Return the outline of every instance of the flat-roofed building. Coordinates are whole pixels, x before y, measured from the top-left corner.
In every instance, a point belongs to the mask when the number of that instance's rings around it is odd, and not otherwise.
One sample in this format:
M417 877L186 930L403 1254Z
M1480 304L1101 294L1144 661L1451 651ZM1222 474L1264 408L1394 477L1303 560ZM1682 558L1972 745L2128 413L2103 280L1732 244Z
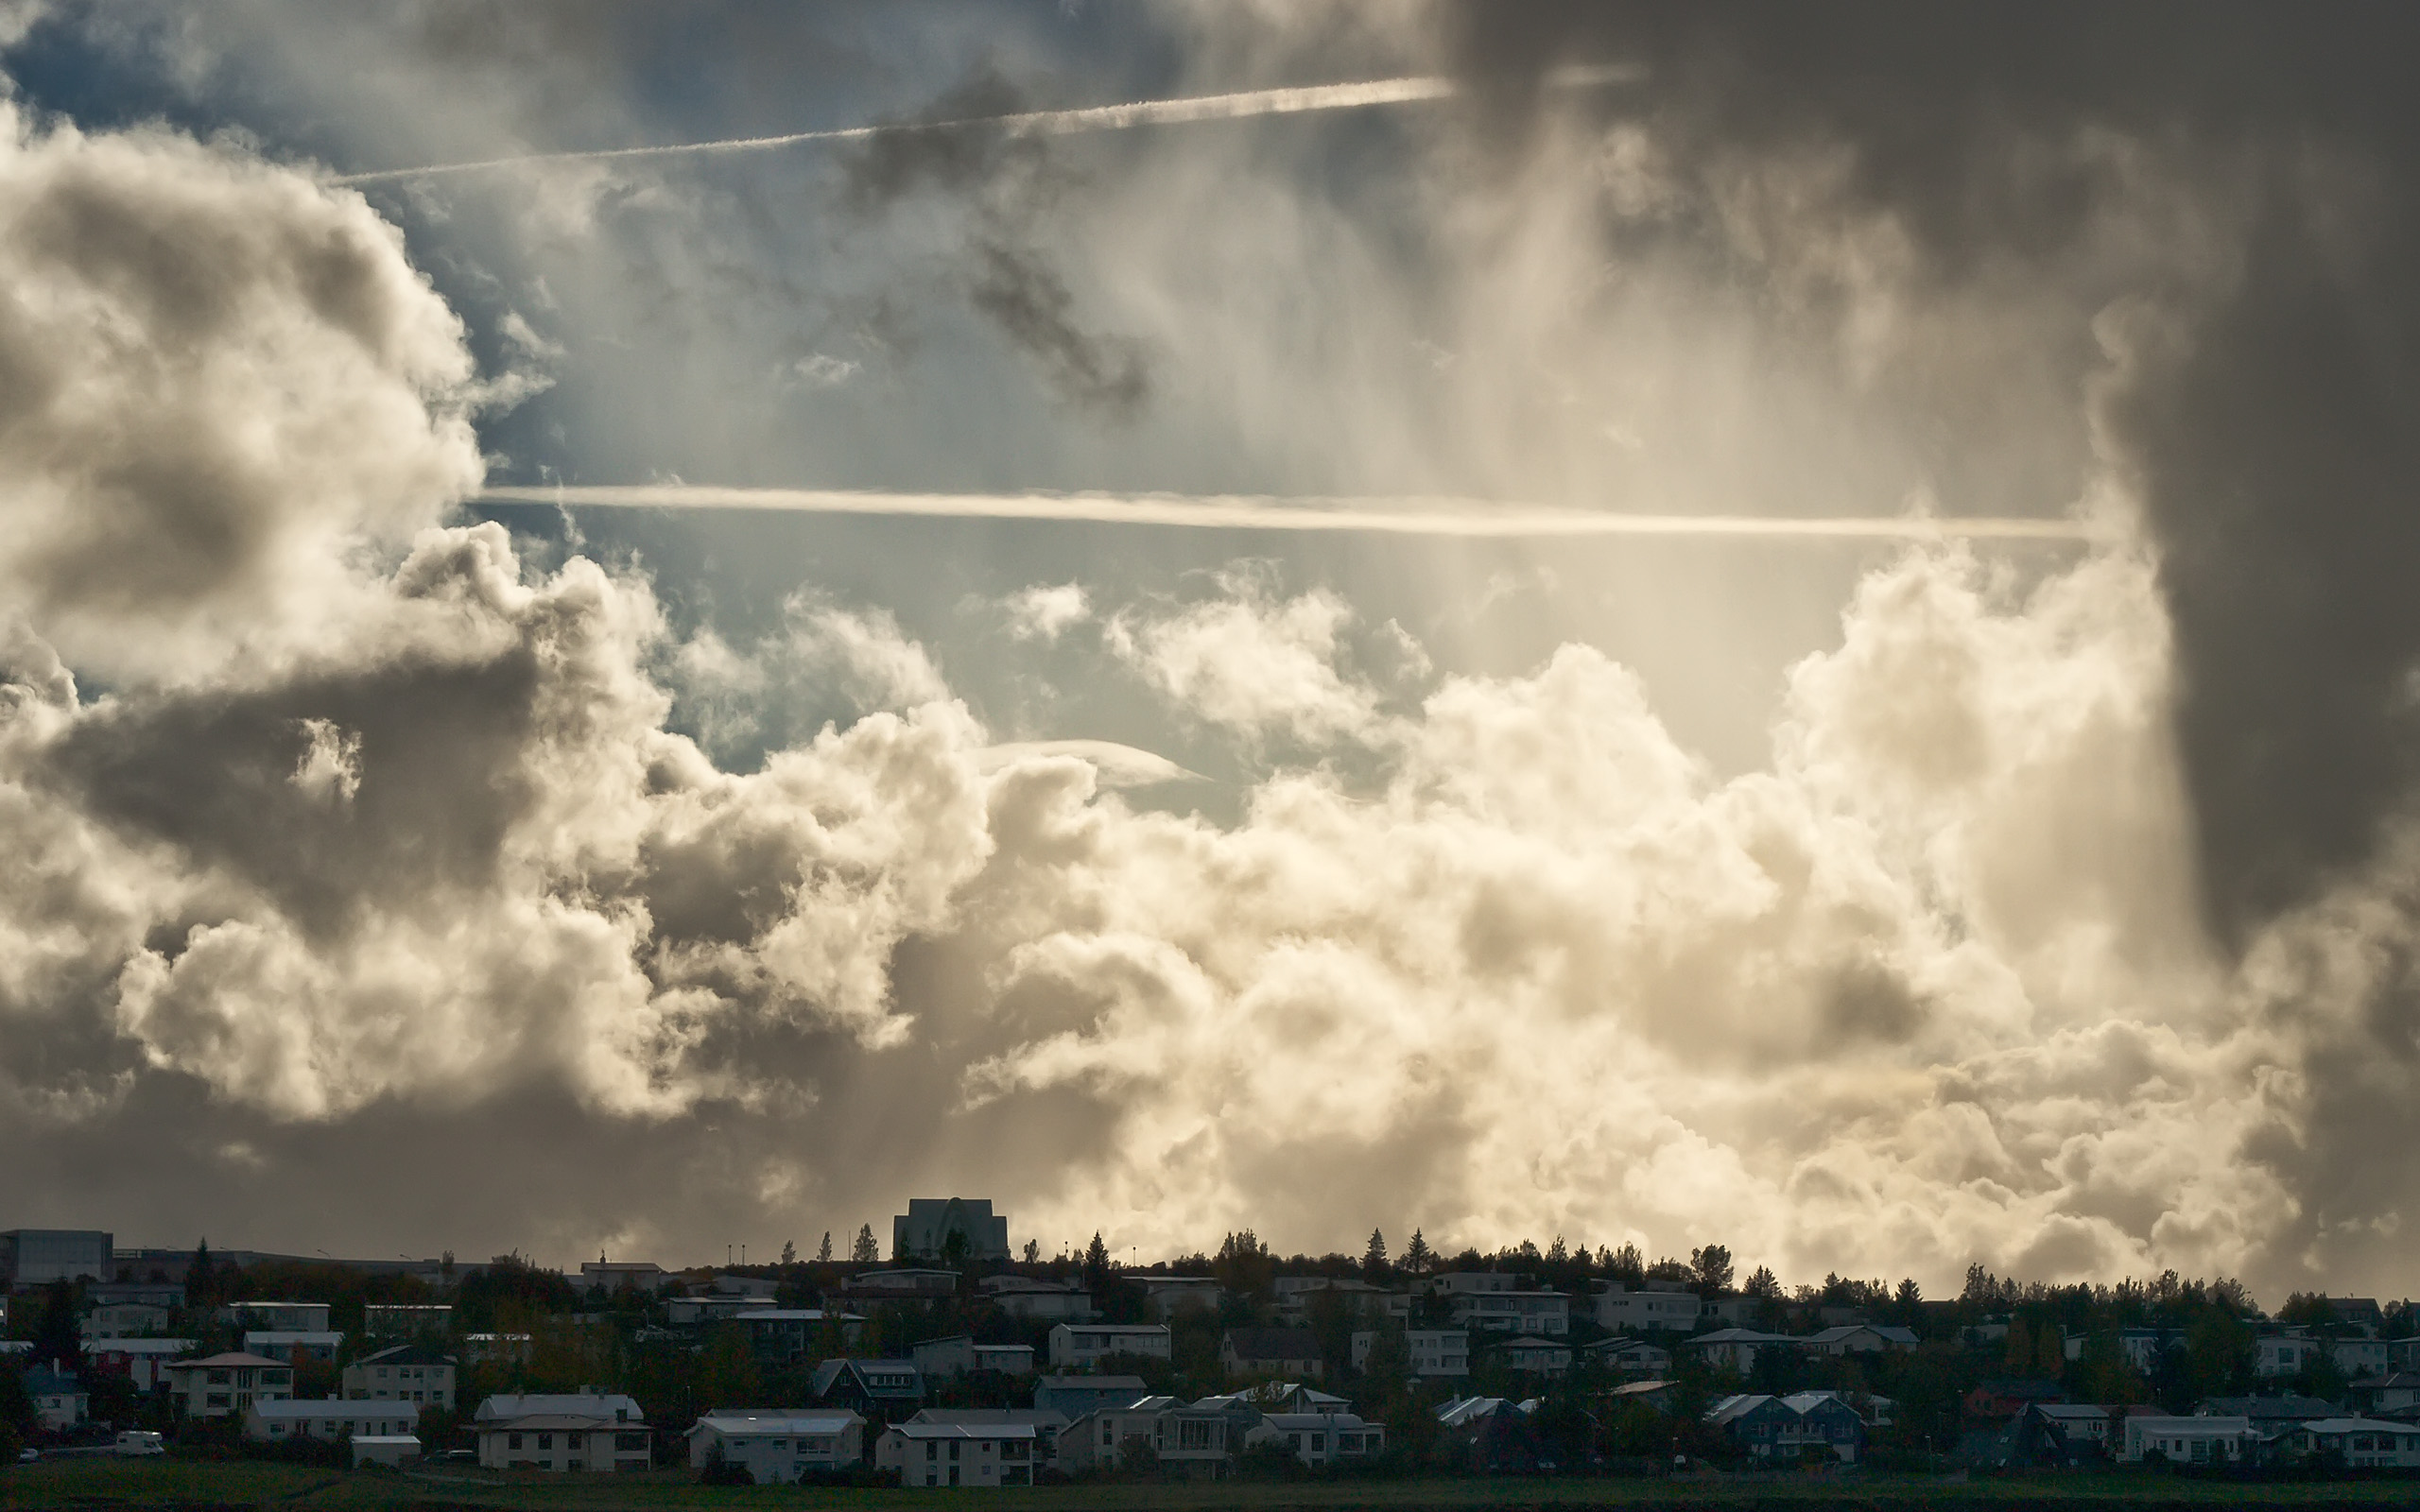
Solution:
M197 1359L173 1362L160 1367L178 1410L186 1418L204 1418L243 1415L254 1402L286 1400L292 1396L293 1366L289 1364L237 1350Z
M1038 1433L1034 1424L1018 1422L932 1422L912 1420L890 1426L877 1442L876 1468L898 1470L904 1487L971 1487L1032 1485Z
M456 1401L458 1369L455 1359L420 1345L398 1345L372 1352L345 1366L341 1377L344 1398L354 1400L391 1400L452 1411Z
M255 1400L244 1413L244 1435L256 1441L273 1442L303 1437L336 1441L356 1436L407 1436L417 1433L419 1409L406 1403L318 1400Z
M994 1214L990 1199L947 1198L911 1198L907 1213L893 1217L893 1260L932 1259L954 1254L967 1260L1009 1260L1010 1252L1006 1216Z
M37 1287L58 1280L96 1280L105 1281L112 1278L113 1237L110 1232L94 1230L25 1229L0 1231L0 1290Z

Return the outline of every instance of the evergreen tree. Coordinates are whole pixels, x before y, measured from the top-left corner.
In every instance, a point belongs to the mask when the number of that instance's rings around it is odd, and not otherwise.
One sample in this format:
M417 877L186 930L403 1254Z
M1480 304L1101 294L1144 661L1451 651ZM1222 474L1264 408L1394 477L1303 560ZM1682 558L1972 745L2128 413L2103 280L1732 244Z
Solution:
M796 1263L796 1252L794 1243L786 1240L779 1258L779 1263L785 1266Z
M1734 1264L1731 1253L1725 1246L1709 1245L1692 1250L1690 1263L1697 1290L1707 1298L1717 1297L1729 1291L1734 1276Z
M188 1307L199 1309L216 1305L216 1277L207 1241L205 1237L199 1241L189 1264L185 1284L186 1302Z
M1407 1246L1402 1263L1403 1269L1415 1276L1425 1274L1435 1262L1435 1257L1420 1229L1416 1228L1413 1238Z
M1374 1228L1365 1249L1362 1264L1365 1280L1374 1285L1383 1285L1389 1278L1390 1271L1387 1246L1381 1230Z
M861 1228L853 1248L851 1259L853 1263L873 1263L879 1261L878 1246L870 1224L864 1224Z
M1097 1230L1087 1248L1083 1264L1083 1271L1086 1289L1098 1296L1106 1290L1110 1278L1110 1265L1108 1252L1101 1233Z
M1646 1280L1647 1267L1643 1256L1634 1243L1627 1243L1608 1259L1604 1267L1613 1280L1634 1289Z
M1023 1260L1026 1264L1034 1265L1040 1263L1040 1247L1037 1240L1029 1238L1026 1243L1023 1249Z
M830 1263L833 1258L833 1247L832 1235L829 1230L824 1230L817 1259L819 1263Z

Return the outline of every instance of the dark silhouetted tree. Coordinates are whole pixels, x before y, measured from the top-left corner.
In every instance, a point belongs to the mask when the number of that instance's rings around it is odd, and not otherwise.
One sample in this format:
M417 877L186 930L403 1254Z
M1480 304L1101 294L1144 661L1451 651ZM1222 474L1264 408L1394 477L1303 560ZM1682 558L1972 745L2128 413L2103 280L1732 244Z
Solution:
M1436 1257L1426 1241L1422 1231L1418 1228L1405 1250L1402 1260L1402 1267L1407 1273L1416 1276L1425 1275L1434 1263Z
M879 1261L879 1249L870 1224L863 1224L853 1246L851 1260L853 1263L873 1263Z
M833 1259L833 1246L832 1235L829 1230L824 1230L817 1258L818 1263L830 1263Z
M1087 1247L1083 1263L1083 1273L1086 1288L1097 1296L1106 1289L1110 1279L1110 1268L1108 1252L1101 1233L1097 1230Z
M1720 1245L1709 1245L1692 1250L1690 1263L1694 1283L1701 1295L1710 1298L1719 1297L1729 1291L1734 1274L1733 1257L1727 1247Z
M1362 1263L1364 1279L1373 1284L1383 1285L1390 1278L1391 1272L1388 1257L1388 1248L1381 1230L1374 1228L1367 1245Z

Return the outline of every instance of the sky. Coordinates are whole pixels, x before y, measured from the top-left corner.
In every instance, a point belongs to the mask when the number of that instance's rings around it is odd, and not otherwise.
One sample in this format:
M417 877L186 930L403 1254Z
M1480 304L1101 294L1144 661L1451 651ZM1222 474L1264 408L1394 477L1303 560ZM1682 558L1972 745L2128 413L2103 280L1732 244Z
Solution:
M919 1195L990 1196L1020 1243L1183 1254L1247 1226L1282 1251L1518 1244L1729 1248L1796 1281L1837 1272L1952 1290L1970 1263L2041 1280L2236 1275L2256 1291L2409 1292L2403 1210L2420 1221L2420 105L2396 74L2413 25L2399 7L1454 3L303 4L17 3L0 25L0 1212L8 1223L302 1253L702 1259L847 1238Z

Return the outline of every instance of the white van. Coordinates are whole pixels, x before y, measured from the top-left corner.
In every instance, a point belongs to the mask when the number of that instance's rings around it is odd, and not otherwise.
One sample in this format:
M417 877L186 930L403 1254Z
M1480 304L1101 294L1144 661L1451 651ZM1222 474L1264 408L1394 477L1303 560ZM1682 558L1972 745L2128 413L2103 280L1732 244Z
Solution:
M164 1455L165 1452L163 1436L160 1433L147 1431L127 1431L116 1434L114 1443L114 1453L123 1456L151 1456Z

